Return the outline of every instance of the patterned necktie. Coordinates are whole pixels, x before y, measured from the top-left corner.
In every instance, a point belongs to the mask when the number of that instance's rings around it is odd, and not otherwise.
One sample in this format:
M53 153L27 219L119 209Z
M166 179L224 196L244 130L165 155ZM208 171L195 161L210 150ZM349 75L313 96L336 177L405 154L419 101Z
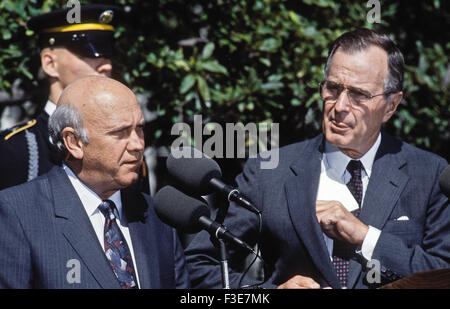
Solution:
M333 248L333 264L335 268L341 287L346 287L347 283L349 268L349 260L354 252L355 248L348 244L335 240ZM359 209L353 211L352 213L355 217L359 216L362 200L363 188L362 180L361 176L362 166L361 162L356 160L351 160L348 165L347 169L351 175L351 180L347 184L347 186L350 191L359 205Z
M123 289L128 289L137 288L135 272L131 255L130 250L123 235L120 230L116 221L116 217L114 213L115 205L111 200L104 200L98 207L99 209L105 217L104 236L104 246L105 254L110 263L110 265L120 284Z

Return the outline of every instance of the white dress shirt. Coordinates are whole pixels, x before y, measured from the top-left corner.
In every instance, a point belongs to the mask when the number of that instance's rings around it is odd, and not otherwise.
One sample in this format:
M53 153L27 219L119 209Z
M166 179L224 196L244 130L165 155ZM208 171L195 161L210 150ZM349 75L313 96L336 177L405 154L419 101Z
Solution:
M56 108L57 107L56 104L49 100L46 103L45 108L44 106L44 111L50 116L52 115Z
M346 185L351 180L351 175L346 169L349 162L353 159L344 154L336 147L326 142L325 147L325 152L322 159L320 179L317 196L317 200L332 200L339 201L349 211L353 211L359 207L357 202ZM364 200L365 194L370 178L373 164L375 156L381 142L381 134L379 134L377 140L367 153L359 159L363 166L362 173L363 192L361 208L364 206ZM357 252L366 259L370 261L381 231L369 225L369 229L363 242L361 250ZM327 235L323 234L330 258L332 261L333 253L333 239L329 238Z
M63 168L70 180L82 203L97 236L99 242L104 252L104 232L105 218L98 207L103 200L92 190L83 183L73 172L67 165L63 164ZM108 199L114 202L117 209L116 217L116 221L129 247L133 263L135 267L136 280L139 287L139 281L138 268L136 264L133 247L126 219L122 210L121 193L119 189L112 195Z

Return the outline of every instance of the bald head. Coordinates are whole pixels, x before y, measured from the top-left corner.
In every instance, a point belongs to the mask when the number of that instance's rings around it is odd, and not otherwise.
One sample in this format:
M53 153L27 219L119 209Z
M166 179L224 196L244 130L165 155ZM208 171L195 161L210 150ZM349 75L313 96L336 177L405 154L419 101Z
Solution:
M81 120L81 124L87 131L89 126L97 127L100 123L108 126L114 123L114 119L128 109L134 109L139 108L137 100L133 92L127 87L121 83L111 78L100 76L87 76L77 79L66 87L59 99L57 105L64 108L75 110L79 113Z
M55 113L51 117L49 123L51 135L65 152L65 161L84 183L91 184L91 188L100 195L104 197L110 193L127 186L137 179L143 157L144 143L143 129L144 121L140 107L133 92L120 82L106 77L94 76L87 76L76 80L65 89L59 99ZM83 141L83 130L86 137Z
M133 92L127 87L121 83L111 78L100 76L86 76L75 80L75 81L68 85L62 93L58 101L57 105L71 104L82 111L85 108L98 107L96 108L110 107L115 103L114 96L118 95L121 96L129 96L134 97Z

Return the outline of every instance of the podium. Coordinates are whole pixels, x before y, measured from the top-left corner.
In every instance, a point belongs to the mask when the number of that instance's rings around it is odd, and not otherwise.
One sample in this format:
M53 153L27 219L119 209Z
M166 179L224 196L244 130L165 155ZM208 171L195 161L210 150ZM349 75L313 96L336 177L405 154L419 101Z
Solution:
M383 286L378 289L450 289L450 268L441 269L418 272L411 275Z

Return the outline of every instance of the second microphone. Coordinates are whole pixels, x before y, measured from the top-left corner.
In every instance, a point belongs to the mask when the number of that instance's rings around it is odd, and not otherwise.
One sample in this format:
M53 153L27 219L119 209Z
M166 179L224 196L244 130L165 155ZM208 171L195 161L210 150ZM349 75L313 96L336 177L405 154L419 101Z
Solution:
M219 192L223 195L230 201L234 202L239 205L254 213L259 214L261 213L248 199L235 188L225 183L221 180L222 174L219 165L213 160L195 148L188 148L188 152L184 148L182 152L191 154L189 158L184 157L176 158L171 154L169 156L166 163L169 173L185 188L200 195L208 195L215 191Z

